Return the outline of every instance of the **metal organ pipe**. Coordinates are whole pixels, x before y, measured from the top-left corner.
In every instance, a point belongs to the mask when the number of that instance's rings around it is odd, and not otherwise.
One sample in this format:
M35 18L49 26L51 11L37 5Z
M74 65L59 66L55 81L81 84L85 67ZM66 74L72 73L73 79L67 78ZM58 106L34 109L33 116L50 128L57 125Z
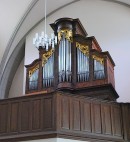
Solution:
M101 64L100 61L94 60L94 78L97 79L101 79L105 77L104 68L104 64Z
M66 56L65 52L66 53L65 49L66 51L65 46L65 38L63 33L63 50L64 52L63 51L64 55L63 53L64 61L64 65L63 72L64 70L63 75L63 83L65 80L66 68Z
M68 83L68 76L69 74L68 75L69 68L68 64L69 66L68 61L69 57L68 59L68 52L69 54L68 49L68 40L65 39L66 45L65 49L66 47L66 71L65 69L66 73L66 80Z
M51 87L53 84L54 75L53 71L54 65L54 52L50 58L49 58L47 62L43 67L43 87Z
M77 78L79 83L79 72L80 74L79 68L80 70L79 65L80 60L79 57L80 57L79 54L79 50L77 50L77 68L78 66L77 73Z
M70 83L71 81L71 77L72 79L71 74L71 42L69 42L69 64L70 62L69 66L70 68L69 69L70 73L69 77L70 79Z
M80 82L88 81L89 71L89 57L83 53L81 52L79 48L77 48L77 81Z
M63 35L60 42L59 51L59 82L71 82L71 42L66 39L64 33Z

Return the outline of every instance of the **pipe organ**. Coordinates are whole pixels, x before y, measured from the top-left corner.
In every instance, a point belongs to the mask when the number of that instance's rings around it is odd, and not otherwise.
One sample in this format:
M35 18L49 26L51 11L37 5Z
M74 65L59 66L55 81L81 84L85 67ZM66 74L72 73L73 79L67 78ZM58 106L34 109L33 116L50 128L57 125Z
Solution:
M47 36L40 37L40 43L39 43L39 36L33 40L37 46L39 53L39 58L35 60L30 64L25 66L26 68L26 96L17 97L9 99L0 100L0 141L2 142L30 140L51 138L55 138L75 139L94 142L121 142L130 141L130 105L127 103L117 103L116 100L119 97L115 89L114 78L114 67L115 65L109 53L110 52L103 52L94 36L90 37L89 38L79 19L61 18L54 22L51 26L54 31L55 37L49 38L47 40ZM44 40L45 44L41 44Z
M52 54L52 55L48 60L46 64L45 62L45 66L44 64L42 70L43 72L43 88L50 87L52 87L54 83L54 54Z
M39 65L36 66L29 71L29 90L34 90L38 89L38 77L39 69Z
M97 79L103 79L105 77L104 70L104 64L101 64L99 61L95 60L94 61L94 78Z
M71 74L72 76L71 67L71 42L67 39L65 38L65 34L63 34L60 41L59 46L59 60L58 58L59 63L58 61L59 67L59 82L71 82Z
M77 81L80 82L84 82L89 80L89 53L88 46L86 46L82 45L77 42L76 41L77 53Z
M39 47L39 59L37 59L32 63L30 65L26 65L27 70L26 79L26 94L44 91L48 93L57 90L69 90L73 91L78 90L85 88L87 89L91 87L111 84L114 89L114 67L115 65L108 51L103 53L95 37L94 36L90 37L87 36L87 33L80 21L78 19L64 18L60 18L50 25L54 31L55 34L58 38L58 44L53 47L49 46L47 52L44 47Z
M94 65L94 79L103 79L105 77L104 66L104 59L102 58L100 58L95 55L93 55Z

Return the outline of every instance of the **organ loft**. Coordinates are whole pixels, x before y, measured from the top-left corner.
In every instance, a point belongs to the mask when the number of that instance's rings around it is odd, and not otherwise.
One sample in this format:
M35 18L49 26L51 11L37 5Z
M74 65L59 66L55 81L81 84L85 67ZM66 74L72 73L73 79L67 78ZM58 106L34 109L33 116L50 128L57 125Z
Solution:
M61 18L50 24L53 30L55 35L52 34L51 39L48 40L48 38L43 32L39 38L37 33L33 41L39 52L39 58L34 60L30 65L26 65L26 95L19 97L8 99L0 100L0 142L13 142L43 139L49 139L49 141L55 141L49 138L61 138L60 141L70 141L67 139L71 139L79 141L92 142L130 142L130 103L119 103L115 101L119 97L115 90L114 69L115 64L110 55L109 52L103 52L94 36L88 37L86 32L79 19Z
M82 95L88 97L96 98L106 100L116 101L118 95L115 90L114 69L115 64L112 58L108 52L103 52L95 37L94 36L90 37L86 36L88 35L86 31L81 23L79 19L62 18L55 21L55 22L50 25L54 31L54 32L57 37L56 39L57 45L50 45L46 45L46 48L43 42L38 46L39 54L39 58L29 65L26 65L27 70L26 79L26 94L30 95L33 94L47 94L58 91L63 92L69 93L71 95ZM38 37L36 37L35 41L38 42Z

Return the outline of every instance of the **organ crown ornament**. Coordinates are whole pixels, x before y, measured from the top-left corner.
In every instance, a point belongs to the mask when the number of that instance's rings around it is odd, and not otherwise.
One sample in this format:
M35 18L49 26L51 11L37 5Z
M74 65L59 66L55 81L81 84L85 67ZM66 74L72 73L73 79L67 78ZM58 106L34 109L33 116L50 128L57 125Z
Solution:
M66 91L76 93L80 93L86 95L90 97L91 95L91 90L95 89L99 91L99 87L100 88L106 89L107 95L105 95L101 92L96 94L96 97L99 97L103 99L115 100L118 96L114 88L115 87L114 74L114 67L115 65L109 53L110 52L102 52L101 48L98 43L95 36L89 37L86 31L81 23L79 19L62 18L55 21L55 22L50 25L54 31L54 35L52 35L53 43L51 39L50 42L51 44L48 43L45 49L42 44L42 38L38 46L39 54L39 59L37 59L32 63L30 65L26 65L27 70L26 79L26 94L32 94L43 92L49 93L54 92L58 90L62 91ZM112 93L108 93L110 89ZM38 39L37 35L35 39Z

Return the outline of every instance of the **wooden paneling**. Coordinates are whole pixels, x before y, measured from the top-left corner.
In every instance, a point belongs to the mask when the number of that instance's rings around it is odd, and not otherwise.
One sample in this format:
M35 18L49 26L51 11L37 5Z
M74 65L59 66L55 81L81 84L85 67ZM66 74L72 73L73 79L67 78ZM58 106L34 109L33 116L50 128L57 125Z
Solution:
M64 96L61 98L61 128L64 129L68 129L69 131L70 127L70 105L69 98Z
M111 59L107 59L107 71L108 79L108 83L110 83L114 86L112 87L115 87L115 83L114 72L114 68L110 60Z
M0 133L7 133L8 117L8 104L1 104L0 107Z
M72 111L71 109L72 115L71 114L72 118L71 116L72 121L72 130L80 131L80 120L81 122L80 117L81 117L80 110L81 110L80 107L80 101L78 99L74 99L73 101L72 99L71 106Z
M120 136L118 137L122 136L122 124L121 113L121 109L119 105L113 105L112 110L112 121L113 125L112 123L113 131L114 136Z
M130 122L129 124L130 116L130 104L124 104L108 102L104 102L96 100L86 98L85 96L77 95L71 95L63 93L63 94L59 94L54 97L55 94L45 95L32 96L10 99L11 100L0 101L0 141L3 141L2 138L7 139L6 137L20 137L31 136L35 134L40 136L43 135L43 136L50 133L54 133L56 137L56 135L72 136L78 136L78 138L82 137L87 138L93 138L97 139L102 138L102 140L106 141L110 140L111 141L124 142L122 141L130 139Z
M30 122L31 124L30 118L30 114L31 116L30 111L30 103L31 105L30 101L23 101L21 105L21 131L29 131L30 127Z
M83 101L81 104L81 121L82 127L81 125L82 131L91 132L92 131L92 127L91 124L92 126L91 115L91 103L87 101Z
M101 117L101 105L97 103L92 103L92 132L96 133L101 134L102 132Z
M32 130L36 130L41 128L41 100L39 99L35 100L33 100L32 105Z
M43 115L43 125L44 129L52 129L53 125L53 118L52 120L53 114L53 102L52 97L47 97L49 98L44 98L43 105L43 110L44 108Z
M10 118L10 132L18 132L19 116L19 103L17 102L13 102L11 105L11 110L10 115L11 113Z
M108 135L112 135L112 125L111 112L111 106L106 104L103 104L102 107L102 119L103 133Z
M128 138L130 141L130 104L128 107Z

